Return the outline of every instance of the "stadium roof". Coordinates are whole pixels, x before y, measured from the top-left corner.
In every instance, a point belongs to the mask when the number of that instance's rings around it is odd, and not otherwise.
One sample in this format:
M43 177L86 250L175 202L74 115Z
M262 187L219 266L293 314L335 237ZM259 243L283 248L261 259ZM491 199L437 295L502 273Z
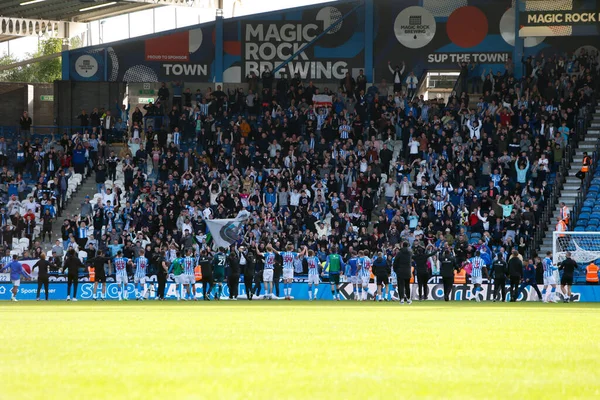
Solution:
M24 36L38 35L41 31L35 29L35 21L46 21L53 25L64 26L64 22L76 22L83 23L137 11L170 5L181 6L190 6L208 8L215 8L216 0L0 0L0 42ZM24 32L21 26L29 26L29 21L33 21L33 32Z

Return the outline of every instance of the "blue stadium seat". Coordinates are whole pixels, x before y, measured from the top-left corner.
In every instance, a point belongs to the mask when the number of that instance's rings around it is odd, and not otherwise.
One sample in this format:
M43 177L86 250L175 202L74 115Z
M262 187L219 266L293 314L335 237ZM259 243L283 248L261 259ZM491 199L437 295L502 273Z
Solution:
M592 212L592 208L590 207L582 207L581 211L582 213L587 212L585 213L590 213Z
M580 232L585 231L585 228L582 226L576 226L574 229L575 232Z
M579 216L579 220L586 220L590 219L590 215L591 214L582 212Z
M585 229L585 231L590 232L596 231L598 230L598 226L596 225L588 225Z
M481 238L481 234L476 232L475 232L471 234L470 238L473 239L479 239Z
M584 202L584 207L593 207L595 206L595 202L591 200L587 200L585 201Z

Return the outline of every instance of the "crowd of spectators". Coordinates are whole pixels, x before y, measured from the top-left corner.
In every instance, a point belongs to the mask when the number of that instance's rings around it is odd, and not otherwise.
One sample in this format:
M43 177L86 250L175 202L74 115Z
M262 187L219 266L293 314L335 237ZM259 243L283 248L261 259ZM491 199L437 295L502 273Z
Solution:
M345 257L351 250L390 253L402 241L438 249L452 247L460 263L484 246L490 252L517 250L524 255L530 244L550 189L552 176L575 128L580 110L591 101L598 82L598 55L582 51L568 57L555 55L525 60L525 78L515 79L511 60L504 69L491 71L474 64L461 64L460 92L451 94L447 101L413 96L418 80L412 72L390 66L391 80L368 89L364 73L355 78L349 75L336 87L319 87L298 77L277 80L270 71L247 77L248 89L192 91L181 83L162 84L155 102L132 110L117 102L115 118L106 110L94 110L88 117L84 110L79 117L82 129L71 137L65 135L59 142L23 143L17 155L16 182L24 175L39 183L33 191L34 202L54 204L57 215L61 215L64 181L71 173L95 173L99 195L86 200L79 215L70 215L63 221L62 246L114 255L120 250L133 259L143 248L151 261L160 255L172 260L178 250L207 248L206 219L235 217L243 208L251 213L242 238L250 249L269 243L280 250L289 242L297 248L305 245L323 259L334 244ZM126 142L117 153L109 149L112 141ZM331 96L331 104L323 104L321 95ZM89 238L80 233L83 227L91 233ZM12 174L4 168L0 180ZM481 94L472 98L481 87Z

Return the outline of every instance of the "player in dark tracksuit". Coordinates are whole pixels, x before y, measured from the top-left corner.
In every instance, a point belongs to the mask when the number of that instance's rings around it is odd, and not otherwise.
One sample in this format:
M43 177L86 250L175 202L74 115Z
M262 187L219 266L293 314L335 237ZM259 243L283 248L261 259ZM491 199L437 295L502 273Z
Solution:
M535 265L532 260L529 260L528 264L524 267L524 271L523 280L518 293L517 298L524 289L528 286L532 286L536 292L540 301L542 300L542 295L537 285L536 278L536 269Z
M509 272L507 263L504 261L504 257L502 253L498 253L497 257L492 264L491 269L491 275L494 279L494 294L493 301L500 301L505 302L506 296L506 278ZM501 292L501 298L499 296Z
M440 269L440 273L442 277L444 289L444 300L449 302L451 297L454 283L454 272L457 267L457 262L450 249L446 249L443 254L441 258Z

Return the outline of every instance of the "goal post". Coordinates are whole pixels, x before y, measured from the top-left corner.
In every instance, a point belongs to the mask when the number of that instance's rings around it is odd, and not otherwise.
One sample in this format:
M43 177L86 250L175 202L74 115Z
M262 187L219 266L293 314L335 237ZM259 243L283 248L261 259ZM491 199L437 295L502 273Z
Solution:
M566 259L566 253L570 251L571 258L579 264L586 264L600 260L600 232L578 232L572 231L556 232L553 232L552 250L554 266Z

